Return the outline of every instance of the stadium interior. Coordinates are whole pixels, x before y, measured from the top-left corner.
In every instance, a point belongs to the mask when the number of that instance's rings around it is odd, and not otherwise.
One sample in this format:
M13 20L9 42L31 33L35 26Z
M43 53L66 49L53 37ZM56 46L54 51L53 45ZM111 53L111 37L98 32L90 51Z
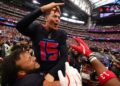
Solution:
M79 37L85 40L85 41L93 51L101 53L105 56L100 58L99 58L103 64L115 73L118 77L120 80L120 0L0 0L0 66L2 62L2 59L4 59L6 55L3 54L3 45L6 44L10 47L7 50L5 54L6 54L10 53L10 49L15 45L25 45L32 49L32 44L29 38L25 36L20 33L15 29L16 27L17 22L19 21L26 15L43 5L47 4L51 2L64 2L65 4L64 6L60 8L61 12L61 22L59 27L65 31L67 32L67 37L68 37L67 41L69 52L72 52L70 48L69 44L73 43L74 45L74 39L73 41L72 37ZM85 86L98 86L99 83L97 77L94 70L86 58L80 54L78 57L74 59L77 60L82 67L81 72L85 73L91 76L89 77L91 78L87 78L83 76L83 82L85 83L89 83L89 85L82 85ZM40 16L36 21L44 24L45 23L44 18L44 16ZM119 66L114 64L115 59L119 61Z

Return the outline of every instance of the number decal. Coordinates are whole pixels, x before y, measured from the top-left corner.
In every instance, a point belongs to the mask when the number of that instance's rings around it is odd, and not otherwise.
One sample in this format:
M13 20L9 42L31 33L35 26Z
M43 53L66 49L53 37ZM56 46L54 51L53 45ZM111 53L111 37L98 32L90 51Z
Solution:
M52 42L46 41L48 42L42 41L40 41L40 45L41 51L40 52L41 56L41 60L44 61L53 61L57 60L58 56L58 48L57 50L58 46L58 43Z
M102 72L104 73L100 74L101 78L104 79L105 79L106 76L111 76L105 72Z
M41 56L41 60L45 61L46 59L45 46L45 41L41 41L40 44L40 48L41 48L40 52Z

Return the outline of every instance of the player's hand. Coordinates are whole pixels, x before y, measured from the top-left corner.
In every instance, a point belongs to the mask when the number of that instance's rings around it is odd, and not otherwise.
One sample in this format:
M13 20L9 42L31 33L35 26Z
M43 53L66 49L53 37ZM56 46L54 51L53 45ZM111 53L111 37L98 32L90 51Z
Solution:
M87 44L80 38L72 38L74 39L79 43L79 47L78 45L71 44L70 46L76 50L80 53L88 57L89 57L92 52L89 48Z
M76 69L71 66L70 66L68 62L66 62L65 65L66 69L66 73L65 78L63 75L61 70L58 71L58 74L61 86L82 86L82 82L81 77L78 71L76 70L78 69Z
M47 12L51 10L52 8L64 5L64 3L57 3L53 2L51 3L50 3L41 7L40 8L42 12Z
M59 81L49 82L46 80L43 81L43 86L61 86Z
M47 80L49 82L53 82L54 81L54 77L50 74L49 73L45 76L45 80Z

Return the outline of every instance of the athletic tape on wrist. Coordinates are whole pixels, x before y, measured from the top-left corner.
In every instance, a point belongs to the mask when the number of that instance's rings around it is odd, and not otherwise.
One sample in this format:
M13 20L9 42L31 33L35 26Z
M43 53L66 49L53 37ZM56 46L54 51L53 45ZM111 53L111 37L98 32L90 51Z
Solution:
M90 63L91 62L97 59L98 58L94 57L90 59Z
M97 59L96 56L92 55L89 57L89 61L91 62Z
M116 78L116 76L112 71L106 70L108 71L104 72L98 76L99 81L101 85L105 84L106 82L113 78Z

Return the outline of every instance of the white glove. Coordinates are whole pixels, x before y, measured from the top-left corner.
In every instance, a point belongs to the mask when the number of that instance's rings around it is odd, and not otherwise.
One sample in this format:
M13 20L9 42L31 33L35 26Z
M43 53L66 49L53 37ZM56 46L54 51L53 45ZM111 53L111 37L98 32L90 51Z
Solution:
M61 70L58 71L58 75L60 82L61 86L82 86L82 82L81 77L78 71L76 70L78 69L76 69L71 66L70 66L68 62L66 62L65 64L66 70L65 78L63 75Z

